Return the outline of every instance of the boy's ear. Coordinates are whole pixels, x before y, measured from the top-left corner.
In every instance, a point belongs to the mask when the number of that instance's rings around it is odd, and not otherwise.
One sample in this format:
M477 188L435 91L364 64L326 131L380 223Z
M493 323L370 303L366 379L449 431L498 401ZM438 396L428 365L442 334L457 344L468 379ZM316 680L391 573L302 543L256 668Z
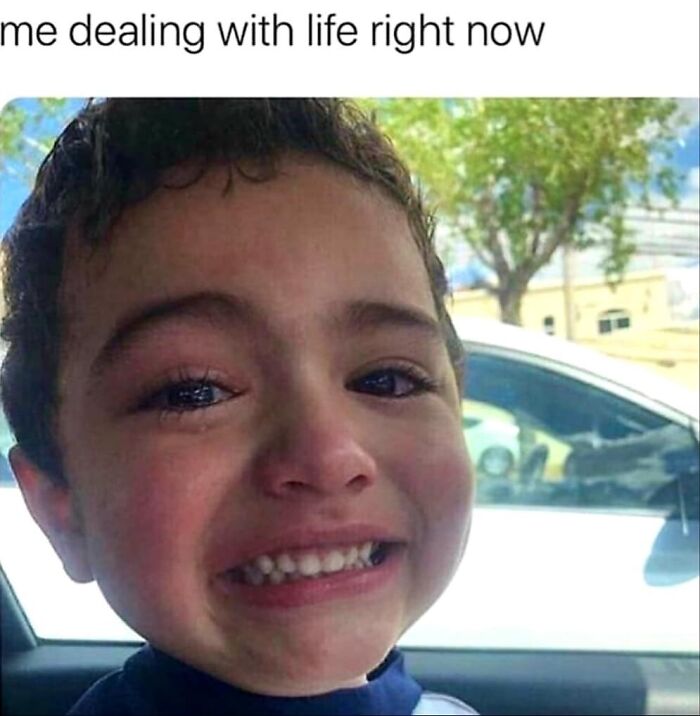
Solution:
M62 561L66 573L76 582L87 583L94 579L90 565L85 537L74 496L68 484L62 485L57 484L27 456L19 446L15 445L9 452L9 461L31 515L49 540Z

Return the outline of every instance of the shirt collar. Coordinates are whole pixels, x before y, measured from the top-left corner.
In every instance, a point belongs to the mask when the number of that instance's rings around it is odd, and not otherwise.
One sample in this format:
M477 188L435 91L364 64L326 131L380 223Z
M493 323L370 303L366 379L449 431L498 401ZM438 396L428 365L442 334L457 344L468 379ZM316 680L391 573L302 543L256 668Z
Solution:
M170 656L150 645L146 645L125 663L124 676L132 691L139 694L139 700L152 704L159 713L182 711L213 714L260 713L285 715L314 714L411 714L421 696L421 687L405 672L403 655L396 649L392 650L380 666L368 675L368 683L360 687L344 689L309 697L278 697L261 695L235 687Z

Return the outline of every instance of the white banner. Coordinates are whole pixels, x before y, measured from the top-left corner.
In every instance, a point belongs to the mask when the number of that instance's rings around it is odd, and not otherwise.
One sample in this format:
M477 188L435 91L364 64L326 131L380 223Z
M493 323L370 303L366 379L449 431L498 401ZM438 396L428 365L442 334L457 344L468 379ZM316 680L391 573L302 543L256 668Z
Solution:
M699 0L585 0L458 0L346 2L285 0L171 2L134 0L100 3L85 0L4 0L0 6L0 103L19 96L191 95L286 96L300 95L387 96L698 96Z

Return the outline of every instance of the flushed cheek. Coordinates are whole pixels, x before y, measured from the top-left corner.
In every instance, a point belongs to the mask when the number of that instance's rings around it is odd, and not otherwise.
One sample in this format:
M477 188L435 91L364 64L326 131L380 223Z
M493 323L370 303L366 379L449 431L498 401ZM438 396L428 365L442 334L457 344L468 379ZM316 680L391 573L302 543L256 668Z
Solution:
M400 487L417 513L420 526L411 558L415 591L419 594L420 608L427 608L445 588L456 570L462 555L470 524L473 490L472 470L461 436L448 431L437 438L435 432L430 433L433 439L421 446L414 441L412 449L407 445L401 463L396 465L393 474L401 476Z
M211 510L212 492L205 487L207 475L200 463L198 473L188 474L195 467L186 459L177 460L177 454L137 448L128 456L92 475L102 488L89 493L93 496L89 509L89 547L95 575L112 606L121 614L143 629L142 619L151 620L173 608L179 608L180 618L187 619L187 609L199 600L202 587L201 570L201 551Z

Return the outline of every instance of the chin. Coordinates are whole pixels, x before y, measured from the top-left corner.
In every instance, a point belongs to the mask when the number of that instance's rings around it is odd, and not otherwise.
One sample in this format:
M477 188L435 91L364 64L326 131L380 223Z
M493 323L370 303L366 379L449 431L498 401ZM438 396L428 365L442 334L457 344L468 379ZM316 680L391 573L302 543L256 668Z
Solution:
M365 647L361 653L349 653L345 650L329 650L315 663L307 662L300 666L301 655L290 670L285 670L278 680L277 695L290 696L310 696L347 688L359 687L366 683L366 676L382 662L391 647L370 650Z
M287 696L313 695L362 685L366 680L366 675L379 666L395 643L397 636L392 632L388 633L385 625L378 624L374 629L361 628L353 622L345 628L312 629L305 634L297 634L291 638L289 634L279 638L263 653L256 649L257 654L253 660L257 662L256 675L262 677L259 683L247 687L251 690L272 695Z
M315 669L309 669L308 677L321 676L323 681L329 685L324 691L342 688L346 685L358 685L366 681L366 675L379 666L394 645L394 641L386 638L378 642L365 639L357 639L357 633L351 642L339 643L329 646L322 655L317 655L318 661Z

